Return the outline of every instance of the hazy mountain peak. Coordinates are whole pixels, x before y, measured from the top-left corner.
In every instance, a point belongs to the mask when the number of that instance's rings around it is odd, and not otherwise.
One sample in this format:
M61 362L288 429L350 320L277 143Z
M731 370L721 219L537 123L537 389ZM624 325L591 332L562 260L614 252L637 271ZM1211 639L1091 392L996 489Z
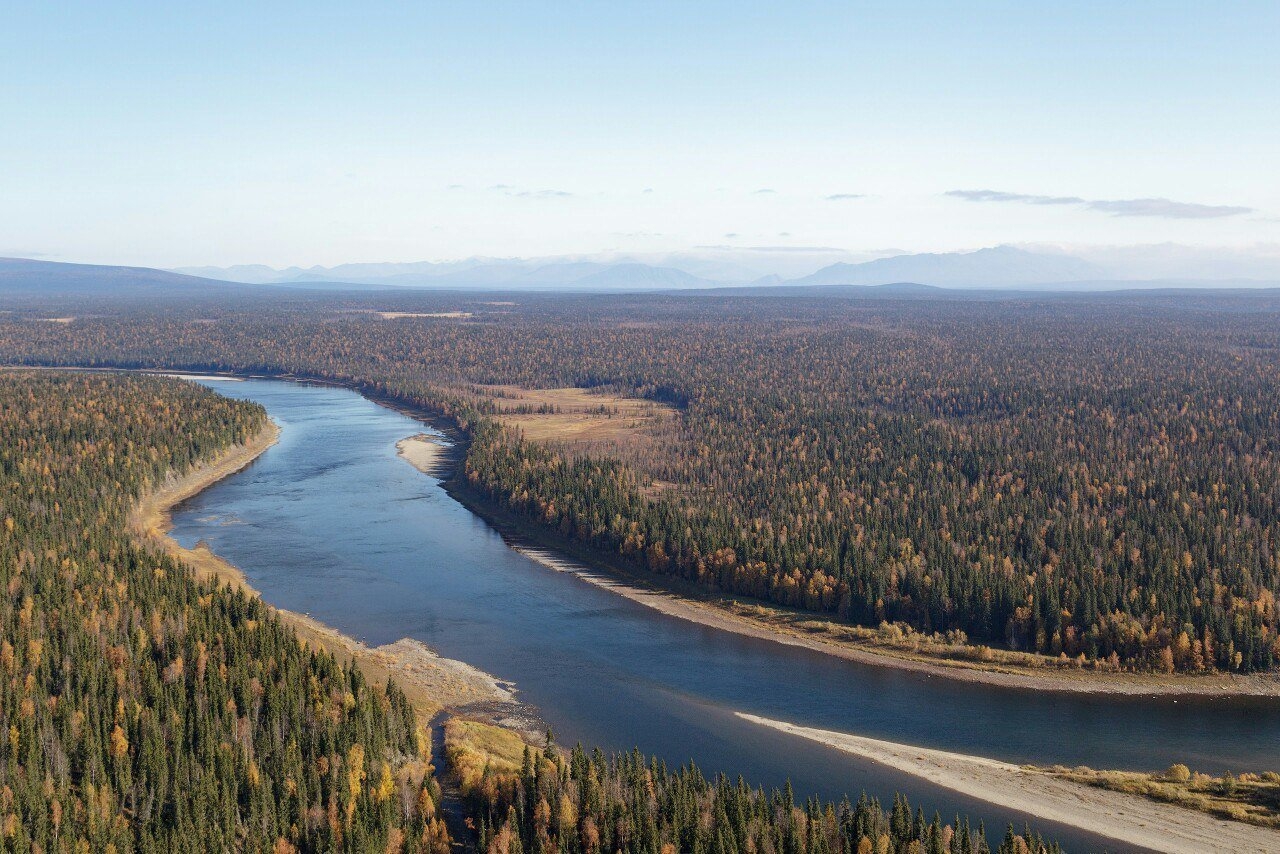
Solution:
M1034 252L1011 246L1003 245L969 252L909 254L879 259L857 264L837 263L797 280L793 284L812 285L877 285L906 282L948 287L1008 287L1095 280L1107 277L1103 268L1069 255L1047 252Z

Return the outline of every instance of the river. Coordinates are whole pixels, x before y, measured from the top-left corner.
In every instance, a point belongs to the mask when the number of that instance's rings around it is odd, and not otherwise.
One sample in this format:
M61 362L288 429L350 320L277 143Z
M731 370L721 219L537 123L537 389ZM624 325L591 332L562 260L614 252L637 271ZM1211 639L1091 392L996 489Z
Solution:
M790 779L799 795L856 796L864 790L885 800L902 790L927 811L985 817L993 845L1009 820L1020 826L1027 817L961 796L804 740L742 721L733 712L1018 762L1152 770L1180 761L1202 771L1280 769L1280 701L1263 699L1159 698L1066 695L999 688L835 659L809 650L736 635L663 615L512 551L495 530L449 496L438 482L396 457L395 441L426 430L423 424L344 389L271 380L200 380L225 395L259 401L281 428L280 441L246 471L222 481L175 509L173 537L189 547L202 540L241 569L270 604L305 613L375 646L408 636L513 683L556 732L558 742L657 754L673 765L693 760L707 774L724 771L770 789ZM1031 822L1076 850L1101 850L1102 842L1076 830Z

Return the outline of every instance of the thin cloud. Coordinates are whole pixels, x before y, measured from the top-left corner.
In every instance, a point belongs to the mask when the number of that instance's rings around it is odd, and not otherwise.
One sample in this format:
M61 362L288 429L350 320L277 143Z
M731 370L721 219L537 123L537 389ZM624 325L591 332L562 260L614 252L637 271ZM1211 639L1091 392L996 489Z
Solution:
M748 251L774 253L788 253L793 252L797 253L820 252L842 252L847 251L837 247L823 246L782 246L760 245L759 246L739 247Z
M1041 205L1059 205L1088 204L1087 200L1077 197L1035 195L987 190L952 190L945 195L956 197L975 202L1017 202Z
M1236 216L1255 212L1253 208L1242 206L1209 205L1193 203L1184 203L1161 198L1110 201L1092 201L1088 204L1091 209L1112 214L1116 216L1148 216L1184 219L1204 219Z
M762 188L754 191L754 194L758 195L765 194L774 194L777 192L775 190L768 188Z
M1093 200L1070 196L1055 196L1014 193L991 190L949 190L945 195L973 202L1013 202L1026 204L1054 206L1059 205L1081 206L1085 209L1122 217L1157 217L1177 219L1209 219L1236 216L1256 212L1253 208L1241 206L1213 205L1181 202L1163 198L1150 198L1119 200Z
M697 250L727 250L747 252L784 253L833 252L844 252L847 251L838 247L824 246L738 246L723 244L699 244L692 247ZM738 237L737 233L725 236Z
M839 193L825 196L825 200L830 201L836 201L853 200L866 198L865 194L845 193Z
M516 186L507 184L496 184L488 187L488 191L500 192L510 197L543 199L572 197L573 193L567 191L555 189L542 189L538 190L522 189Z
M542 199L571 197L573 194L567 191L550 189L544 190L526 190L509 194L517 197Z

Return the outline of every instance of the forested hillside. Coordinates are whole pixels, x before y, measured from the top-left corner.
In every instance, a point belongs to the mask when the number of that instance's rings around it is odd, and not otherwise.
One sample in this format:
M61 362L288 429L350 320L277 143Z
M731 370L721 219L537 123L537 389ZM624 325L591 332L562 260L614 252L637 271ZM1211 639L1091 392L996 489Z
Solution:
M447 834L435 813L437 797L413 711L395 686L377 690L327 655L310 651L256 599L195 582L184 566L135 544L126 531L126 517L136 498L170 472L178 473L253 435L265 422L260 406L225 399L189 383L163 379L48 374L0 374L0 617L0 850L18 852L383 850L448 851Z
M872 627L888 622L955 641L1038 652L1069 666L1187 672L1268 670L1277 664L1280 578L1280 309L1272 296L1222 296L1214 304L1156 296L997 301L686 297L530 298L518 306L457 296L379 297L378 310L463 313L459 317L383 317L356 301L294 300L274 310L140 310L55 324L15 318L0 325L0 356L9 361L172 366L325 376L387 398L448 413L474 435L465 469L473 489L540 524L651 571ZM532 443L496 424L480 384L601 387L676 404L680 417L664 421L641 454Z

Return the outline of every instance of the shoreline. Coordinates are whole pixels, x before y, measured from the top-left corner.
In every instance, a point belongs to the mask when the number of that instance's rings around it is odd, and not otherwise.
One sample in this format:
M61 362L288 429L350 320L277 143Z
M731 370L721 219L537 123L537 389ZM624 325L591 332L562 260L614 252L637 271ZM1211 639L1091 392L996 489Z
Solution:
M518 700L516 687L464 662L442 657L426 644L408 637L373 648L314 618L265 603L304 643L324 649L344 663L355 663L371 683L382 684L393 678L421 717L423 728L443 713L477 719L518 732L525 740L535 739L544 728L534 711ZM262 598L240 569L216 554L203 542L188 550L171 537L171 509L221 480L245 469L278 441L280 430L269 418L265 427L247 443L231 447L213 459L199 465L180 478L171 477L140 498L127 521L136 539L165 552L190 568L197 579L224 584L256 598Z
M407 462L420 472L436 478L441 478L449 475L446 453L450 446L440 437L424 433L420 433L400 440L396 442L397 455Z
M912 655L908 652L843 642L730 610L737 598L704 593L674 579L651 580L621 565L608 555L559 538L498 506L461 483L445 483L448 493L503 534L510 547L552 570L572 574L587 582L668 616L749 637L797 647L870 666L887 667L950 680L1010 689L1093 695L1148 697L1268 698L1280 697L1280 675L1161 675L1137 673L1101 673L1079 670L1036 671L1011 665L982 666L972 663ZM776 615L775 619L817 620L821 615L795 612L753 601L748 606Z
M1131 845L1172 854L1191 854L1211 850L1253 851L1266 852L1280 849L1280 832L1242 822L1220 819L1183 807L1065 780L1044 769L1018 765L984 757L919 747L833 731L805 727L737 711L740 719L831 747L977 799Z

